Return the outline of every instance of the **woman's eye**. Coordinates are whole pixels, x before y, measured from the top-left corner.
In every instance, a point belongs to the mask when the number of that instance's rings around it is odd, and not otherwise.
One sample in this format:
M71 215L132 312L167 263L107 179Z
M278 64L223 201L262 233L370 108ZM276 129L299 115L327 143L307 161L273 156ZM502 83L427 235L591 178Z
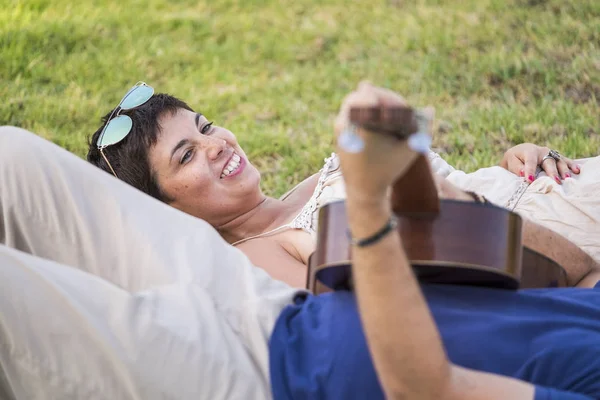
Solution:
M208 123L202 127L201 132L203 134L205 134L209 132L213 124L213 122L210 122Z
M180 161L180 164L183 164L189 161L191 158L193 154L193 151L190 149L185 152Z

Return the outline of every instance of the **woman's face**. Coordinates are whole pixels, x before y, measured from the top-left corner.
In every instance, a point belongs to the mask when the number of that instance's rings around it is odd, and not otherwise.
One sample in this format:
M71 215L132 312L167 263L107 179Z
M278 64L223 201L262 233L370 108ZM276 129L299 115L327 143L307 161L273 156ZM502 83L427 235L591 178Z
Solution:
M156 175L157 183L166 196L173 200L168 204L187 213L203 219L217 227L250 210L262 200L262 194L260 190L260 173L248 160L233 134L225 128L213 125L202 115L180 108L174 115L166 114L160 120L161 132L158 136L158 142L150 149L149 160L151 169Z

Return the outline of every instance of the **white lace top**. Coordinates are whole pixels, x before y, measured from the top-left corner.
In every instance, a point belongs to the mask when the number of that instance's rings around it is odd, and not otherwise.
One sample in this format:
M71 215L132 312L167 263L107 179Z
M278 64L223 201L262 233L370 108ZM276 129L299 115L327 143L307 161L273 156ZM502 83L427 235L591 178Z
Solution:
M237 241L234 245L253 239L270 235L289 229L301 229L310 234L314 237L317 230L317 225L318 209L327 202L333 201L345 198L345 194L338 156L333 152L331 156L325 159L323 168L321 169L317 184L309 200L291 222L266 232ZM294 188L281 199L284 199L296 189Z
M324 159L324 165L320 172L318 181L313 193L308 201L292 221L288 223L258 235L247 237L232 244L235 245L253 239L270 235L281 232L288 229L301 229L310 234L314 239L316 236L318 221L318 209L329 202L345 199L345 190L338 156L333 152L330 157ZM455 170L436 153L430 150L429 159L433 168L436 173L446 176ZM281 198L283 200L288 196L296 189L294 188Z

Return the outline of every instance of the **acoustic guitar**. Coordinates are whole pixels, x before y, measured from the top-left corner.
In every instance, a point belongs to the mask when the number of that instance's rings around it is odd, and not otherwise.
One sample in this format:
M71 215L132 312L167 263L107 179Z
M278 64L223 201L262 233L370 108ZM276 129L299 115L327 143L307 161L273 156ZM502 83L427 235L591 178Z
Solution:
M566 286L566 274L562 267L552 260L522 245L521 239L522 221L519 215L491 204L439 199L428 161L424 155L420 155L405 174L393 185L391 199L393 211L398 219L397 229L401 237L404 248L418 279L424 283L484 286L507 289ZM318 222L317 245L309 260L307 288L316 294L333 290L352 290L351 268L352 258L351 246L347 234L347 220L344 200L325 204L319 211ZM350 114L350 123L377 133L392 135L403 141L418 130L417 114L410 107L383 109L375 108L351 109Z

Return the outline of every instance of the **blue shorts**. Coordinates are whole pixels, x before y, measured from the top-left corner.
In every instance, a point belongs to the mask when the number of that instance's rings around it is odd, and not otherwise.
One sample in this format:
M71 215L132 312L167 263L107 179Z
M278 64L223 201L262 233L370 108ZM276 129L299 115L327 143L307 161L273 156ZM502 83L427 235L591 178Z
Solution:
M536 385L536 400L549 399L600 399L600 289L543 289L514 291L447 285L423 285L423 291L442 337L450 360L457 365L516 378ZM271 383L274 399L384 399L365 341L354 296L348 292L337 292L316 296L299 297L294 305L288 306L279 317L269 342Z

